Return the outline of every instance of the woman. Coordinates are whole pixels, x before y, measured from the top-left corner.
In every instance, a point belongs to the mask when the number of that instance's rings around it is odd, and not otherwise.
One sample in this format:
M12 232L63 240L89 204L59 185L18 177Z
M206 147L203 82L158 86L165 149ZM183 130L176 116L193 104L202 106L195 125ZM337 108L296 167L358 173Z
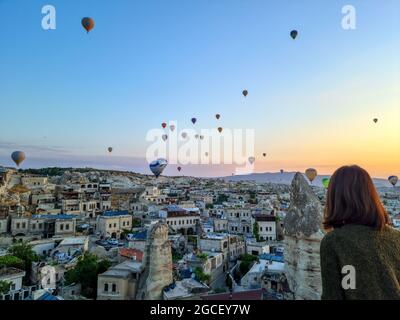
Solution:
M360 167L354 165L339 168L332 176L329 184L324 219L324 226L328 232L322 240L320 250L322 281L322 299L400 299L400 232L391 227L389 217L381 203L379 196L368 173Z

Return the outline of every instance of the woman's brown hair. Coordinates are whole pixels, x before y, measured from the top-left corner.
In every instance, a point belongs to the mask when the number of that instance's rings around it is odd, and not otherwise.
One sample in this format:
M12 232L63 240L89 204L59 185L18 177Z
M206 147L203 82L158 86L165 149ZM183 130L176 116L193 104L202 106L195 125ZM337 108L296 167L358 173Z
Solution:
M386 224L389 224L389 217L380 200L378 193L368 172L359 166L354 165L350 166L344 166L336 170L330 180L327 195L324 218L324 225L325 229L335 228L340 227L346 224L357 224L371 226L378 230L382 230Z

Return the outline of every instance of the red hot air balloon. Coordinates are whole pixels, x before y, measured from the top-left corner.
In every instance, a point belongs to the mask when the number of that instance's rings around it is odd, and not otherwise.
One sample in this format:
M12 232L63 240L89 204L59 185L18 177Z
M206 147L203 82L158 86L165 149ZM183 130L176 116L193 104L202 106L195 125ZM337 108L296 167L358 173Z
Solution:
M167 125L164 121L161 125L163 129L164 128L165 129Z
M81 22L83 27L84 27L87 32L88 33L93 29L95 24L93 19L89 17L84 17Z

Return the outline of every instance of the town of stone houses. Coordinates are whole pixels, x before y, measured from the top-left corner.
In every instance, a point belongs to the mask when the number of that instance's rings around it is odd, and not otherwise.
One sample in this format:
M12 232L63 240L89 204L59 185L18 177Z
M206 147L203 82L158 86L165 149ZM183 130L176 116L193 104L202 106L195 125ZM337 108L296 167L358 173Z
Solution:
M87 169L66 169L54 168L34 170L22 170L0 167L0 300L271 300L320 299L321 291L319 244L324 234L321 224L326 189L309 184L302 174L296 172L289 183L257 183L253 181L235 181L187 177L155 177L136 173ZM380 195L395 227L400 228L400 211L399 188L381 187Z

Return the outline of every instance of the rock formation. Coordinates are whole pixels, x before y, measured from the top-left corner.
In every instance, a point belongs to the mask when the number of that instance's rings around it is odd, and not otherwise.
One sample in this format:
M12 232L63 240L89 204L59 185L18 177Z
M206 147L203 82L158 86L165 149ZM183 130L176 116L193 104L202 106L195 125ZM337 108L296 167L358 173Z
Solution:
M296 299L320 299L322 290L321 285L320 262L320 242L324 235L322 227L323 209L319 200L301 173L296 173L292 182L290 195L291 200L289 209L284 220L285 248L285 271L290 288L294 293Z
M151 227L146 244L144 255L144 265L145 271L140 277L137 295L137 300L157 300L162 299L162 292L165 286L169 285L173 282L171 245L168 238L168 227L166 223L159 222Z

